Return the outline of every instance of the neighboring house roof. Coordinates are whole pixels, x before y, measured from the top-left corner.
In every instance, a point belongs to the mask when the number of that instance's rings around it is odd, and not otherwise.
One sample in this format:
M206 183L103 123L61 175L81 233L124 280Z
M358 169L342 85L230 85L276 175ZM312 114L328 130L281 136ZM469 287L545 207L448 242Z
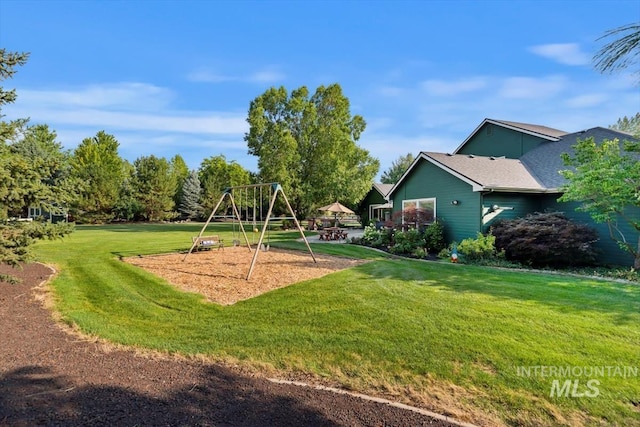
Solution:
M392 184L374 183L373 186L374 189L379 192L382 197L385 198L394 185Z
M453 153L456 154L471 139L476 135L485 124L491 124L518 131L552 141L555 141L569 133L564 131L544 126L532 124L508 121L485 118L482 122L456 149Z
M626 133L600 127L597 127L565 135L557 141L544 144L524 154L520 159L535 178L543 185L550 190L558 191L567 181L560 175L559 171L569 169L569 167L565 166L561 158L562 153L569 153L573 152L572 146L576 144L578 139L582 140L593 138L596 143L600 143L604 140L611 140L615 139L624 140L634 140L633 136Z

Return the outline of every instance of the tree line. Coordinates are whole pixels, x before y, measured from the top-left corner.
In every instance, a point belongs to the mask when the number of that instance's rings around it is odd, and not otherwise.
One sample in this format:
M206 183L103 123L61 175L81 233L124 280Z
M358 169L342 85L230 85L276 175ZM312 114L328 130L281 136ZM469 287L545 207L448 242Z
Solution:
M251 129L245 136L249 153L258 156L259 171L254 173L222 155L205 158L197 170L190 170L179 153L170 159L153 155L141 156L131 163L118 155L119 143L115 136L103 130L85 139L73 150L65 150L57 138L56 132L44 124L30 124L27 119L0 122L0 220L24 217L31 206L46 214L70 215L73 220L84 223L101 223L120 220L154 221L190 218L196 219L212 209L226 187L262 182L279 182L299 217L313 214L318 207L337 200L353 207L368 193L380 163L355 143L367 125L362 117L349 112L349 103L338 84L321 86L312 96L304 86L289 93L285 88L271 88L251 102L247 119ZM17 67L27 63L28 54L9 52L3 49L0 53L0 79L10 78ZM0 108L16 100L15 90L2 91Z
M55 133L46 125L39 124L31 126L21 122L16 124L12 140L4 141L3 150L4 178L0 184L0 195L4 195L0 204L0 219L25 217L27 207L37 207L44 214L69 215L76 221L86 223L102 223L117 220L159 221L180 218L196 218L211 205L207 203L219 194L225 186L247 184L251 182L251 174L234 161L229 162L221 155L204 159L198 170L189 170L182 156L176 155L170 159L153 155L139 157L132 163L122 158L118 153L119 143L114 136L100 130L95 136L86 138L73 150L64 150Z

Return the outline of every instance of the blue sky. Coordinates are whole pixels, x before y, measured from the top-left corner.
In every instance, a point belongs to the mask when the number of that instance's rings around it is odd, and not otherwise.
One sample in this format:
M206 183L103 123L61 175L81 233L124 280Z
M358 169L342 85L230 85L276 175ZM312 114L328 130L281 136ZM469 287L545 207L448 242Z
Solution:
M30 60L4 87L18 89L18 101L2 110L8 118L29 117L33 123L44 123L57 132L59 141L70 150L102 129L114 135L120 143L120 155L129 160L152 154L169 158L179 153L193 169L205 158L221 154L256 172L258 159L248 155L243 136L248 130L246 119L250 101L272 86L292 89L306 85L312 93L318 86L339 83L351 104L351 113L363 116L368 126L358 143L381 161L381 173L400 155L422 151L452 152L485 118L533 123L572 132L596 126L610 126L619 118L640 112L640 88L629 73L602 75L594 70L591 57L604 43L596 40L610 29L640 21L640 0L505 1L160 1L60 1L0 0L0 46L11 51L31 51Z

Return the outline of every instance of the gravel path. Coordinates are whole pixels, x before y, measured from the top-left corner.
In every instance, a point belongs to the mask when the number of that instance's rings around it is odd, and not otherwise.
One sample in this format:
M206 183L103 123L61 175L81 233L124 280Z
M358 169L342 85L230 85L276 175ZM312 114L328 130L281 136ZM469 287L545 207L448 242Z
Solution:
M18 286L0 282L0 426L95 426L324 426L449 426L453 424L416 412L343 394L286 384L280 384L219 365L146 356L131 350L113 350L98 342L91 342L64 331L52 318L50 311L43 307L39 285L49 277L51 270L39 264L32 264L12 273L24 279ZM8 272L6 266L0 265L0 272Z

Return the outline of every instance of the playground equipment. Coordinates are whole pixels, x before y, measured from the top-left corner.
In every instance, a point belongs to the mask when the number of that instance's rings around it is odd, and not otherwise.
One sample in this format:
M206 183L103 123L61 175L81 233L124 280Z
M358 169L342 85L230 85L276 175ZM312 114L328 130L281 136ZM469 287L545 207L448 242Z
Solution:
M264 240L265 234L267 234L267 242L269 245L269 221L276 218L271 217L276 199L280 193L288 209L291 216L277 219L286 219L293 220L314 262L317 263L315 256L288 200L280 184L278 183L263 183L259 184L244 185L229 187L224 190L221 196L200 232L198 236L194 238L193 243L191 247L183 259L183 263L191 253L197 246L211 220L217 217L216 213L223 203L225 199L229 199L233 213L232 217L234 224L234 244L239 242L235 235L235 221L237 220L239 224L239 228L250 252L254 252L246 280L250 279L252 273ZM257 245L257 251L253 251L243 225L241 214L242 206L239 210L235 200L239 200L242 204L242 195L244 190L245 210L245 219L248 221L250 217L249 212L249 191L253 189L253 215L252 230L257 229L257 218L256 216L259 209L261 219L263 223L262 228ZM269 205L266 216L262 218L263 193L267 193L264 189L268 189L269 201ZM260 209L256 208L256 198L259 189ZM234 197L234 193L238 194L238 198Z

